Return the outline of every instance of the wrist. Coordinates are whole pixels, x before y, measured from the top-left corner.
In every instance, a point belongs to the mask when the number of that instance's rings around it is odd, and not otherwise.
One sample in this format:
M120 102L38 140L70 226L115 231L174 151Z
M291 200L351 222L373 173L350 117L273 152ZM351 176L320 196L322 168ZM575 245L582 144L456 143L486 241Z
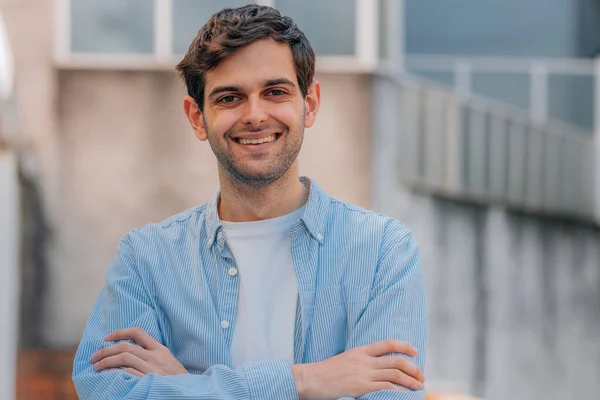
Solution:
M291 367L298 394L299 400L306 400L308 397L308 391L306 383L305 375L307 364L293 364Z

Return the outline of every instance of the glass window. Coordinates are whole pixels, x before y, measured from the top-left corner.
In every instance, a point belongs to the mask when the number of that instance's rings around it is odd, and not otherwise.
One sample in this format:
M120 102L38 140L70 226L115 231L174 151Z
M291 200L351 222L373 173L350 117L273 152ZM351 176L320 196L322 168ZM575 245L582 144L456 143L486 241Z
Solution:
M180 55L186 53L191 42L200 29L215 12L227 7L236 8L253 2L249 0L173 0L173 53Z
M307 36L316 53L320 55L355 55L356 9L356 0L275 0L275 6L282 14L291 17Z
M128 53L153 53L154 1L144 0L71 0L71 46L73 52Z

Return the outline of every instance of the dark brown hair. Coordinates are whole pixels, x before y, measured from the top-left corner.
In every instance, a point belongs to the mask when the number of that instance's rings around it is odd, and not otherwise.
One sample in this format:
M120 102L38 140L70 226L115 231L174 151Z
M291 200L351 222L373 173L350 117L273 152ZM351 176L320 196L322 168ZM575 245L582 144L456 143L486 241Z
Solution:
M302 94L306 97L308 89L314 77L315 61L315 54L308 40L292 19L281 15L279 11L271 7L252 4L234 9L228 8L220 11L213 15L201 29L193 40L188 51L181 62L177 65L176 69L186 84L188 94L194 98L202 111L204 105L205 73L217 67L225 58L241 48L263 39L271 39L280 43L285 43L290 46L296 70L297 80Z

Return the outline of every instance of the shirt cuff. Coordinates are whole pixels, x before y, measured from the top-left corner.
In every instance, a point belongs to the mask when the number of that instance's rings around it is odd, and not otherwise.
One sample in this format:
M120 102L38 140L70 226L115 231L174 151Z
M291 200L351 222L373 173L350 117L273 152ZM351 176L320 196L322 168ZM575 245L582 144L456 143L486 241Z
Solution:
M273 360L258 362L247 364L242 367L247 378L251 400L298 400L298 394L295 381L289 361L281 359L282 360Z

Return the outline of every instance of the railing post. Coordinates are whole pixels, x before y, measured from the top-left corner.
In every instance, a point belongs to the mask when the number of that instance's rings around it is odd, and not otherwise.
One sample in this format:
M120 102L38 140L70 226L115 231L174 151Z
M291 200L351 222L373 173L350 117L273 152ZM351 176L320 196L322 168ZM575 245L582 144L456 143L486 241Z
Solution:
M398 20L394 25L398 27L396 32L390 32L397 38L398 42L398 46L396 46L396 50L397 54L396 59L400 71L404 72L406 68L405 64L406 44L406 28L407 26L406 21L406 17L405 0L399 0L397 1L392 1L392 3L396 8L392 7L393 14Z
M536 63L531 66L530 77L531 86L530 87L530 110L531 116L535 124L542 127L546 122L548 117L548 105L549 101L548 96L548 70L546 65L540 63Z
M470 64L466 62L462 61L455 62L454 68L455 90L457 95L460 100L464 100L468 99L471 95L472 91L472 70Z
M405 72L405 40L406 24L404 4L404 0L385 0L380 4L383 9L378 12L383 12L383 20L378 23L383 23L385 28L382 33L385 37L386 46L385 50L388 56L388 60L395 72L401 73ZM380 37L379 41L385 40Z

